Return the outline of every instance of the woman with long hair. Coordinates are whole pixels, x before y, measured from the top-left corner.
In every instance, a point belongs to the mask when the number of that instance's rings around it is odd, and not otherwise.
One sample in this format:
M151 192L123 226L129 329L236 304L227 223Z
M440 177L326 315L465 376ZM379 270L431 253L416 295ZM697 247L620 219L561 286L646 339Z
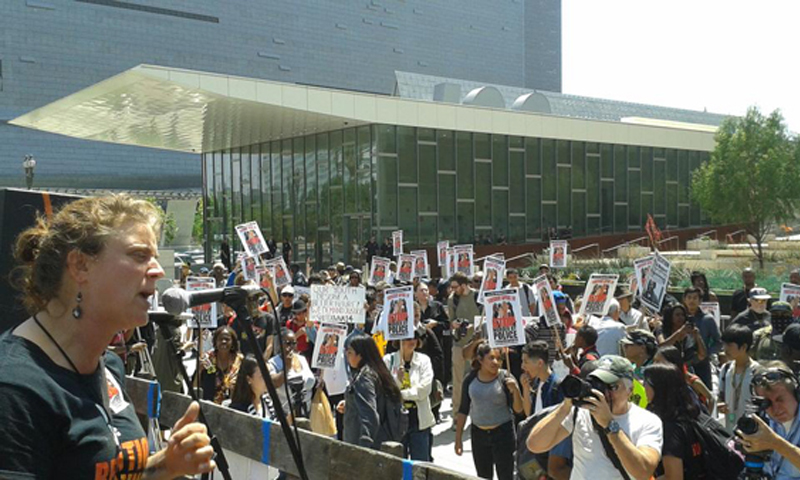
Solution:
M243 356L239 351L239 346L236 333L233 329L227 326L216 328L212 338L214 350L204 355L201 359L200 384L203 390L203 399L219 404L229 399L234 387Z
M338 404L337 410L344 415L344 423L343 441L373 449L379 449L382 442L393 439L394 435L389 424L386 411L389 403L399 404L402 400L401 392L383 360L373 339L367 335L358 335L351 338L346 350L347 361L352 371L352 379L346 390L345 399Z
M699 330L693 322L687 322L688 317L687 308L680 304L676 304L667 308L665 311L662 325L656 329L654 333L660 346L675 346L681 353L686 364L691 366L705 359L707 355L705 344L700 334Z
M708 388L696 374L689 372L684 362L683 357L679 349L674 346L664 346L659 348L654 357L654 363L675 365L684 373L687 385L691 391L691 395L698 405L706 409L705 413L712 412L714 405L714 397L712 393Z
M258 367L257 361L253 355L246 355L242 361L230 401L229 407L249 414L263 418L274 419L275 415L274 408L271 400L267 393L267 388L263 377Z
M702 291L701 300L703 302L717 302L719 301L717 296L710 288L706 275L699 271L693 271L690 275L690 281L693 286L700 289Z
M502 362L502 354L500 349L492 349L488 343L484 341L476 348L472 363L472 372L465 378L462 390L462 398L457 416L455 452L459 457L463 452L462 436L468 414L471 420L472 455L477 474L481 478L492 479L496 469L498 480L512 480L514 473L514 452L516 448L516 440L514 428L514 414L523 412L523 402L518 384L512 375L505 370L499 369Z
M267 363L273 384L277 390L283 409L294 416L308 417L315 383L316 379L305 357L298 352L297 347L298 343L296 334L289 329L284 327L280 330L283 343L283 356L276 354ZM288 382L289 392L291 396L291 402L286 397L286 390L284 386L284 381ZM289 367L284 378L284 360Z
M700 415L700 410L690 396L684 374L677 366L669 364L654 364L644 369L644 384L649 403L647 409L657 415L663 422L663 436L662 459L656 471L656 476L671 480L681 480L685 478L706 479L706 470L699 441L694 431L693 423L697 422Z

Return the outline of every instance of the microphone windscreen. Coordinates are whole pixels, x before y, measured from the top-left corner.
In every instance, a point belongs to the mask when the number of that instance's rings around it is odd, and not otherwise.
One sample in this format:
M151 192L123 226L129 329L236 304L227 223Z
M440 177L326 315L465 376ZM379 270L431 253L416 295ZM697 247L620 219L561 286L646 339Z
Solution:
M186 311L190 305L190 298L189 293L182 289L178 288L170 288L163 293L161 298L164 309L171 314L176 315Z

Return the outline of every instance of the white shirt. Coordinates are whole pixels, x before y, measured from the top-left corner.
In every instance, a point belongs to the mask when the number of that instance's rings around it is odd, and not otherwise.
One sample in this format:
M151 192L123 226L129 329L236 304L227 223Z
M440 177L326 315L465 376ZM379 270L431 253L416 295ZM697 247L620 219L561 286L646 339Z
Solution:
M570 479L588 479L609 480L623 478L605 454L601 441L592 424L590 411L578 407L577 418L573 426L573 412L568 415L562 423L562 427L572 433L573 456L573 466ZM613 415L615 419L624 433L637 448L645 446L650 447L660 453L662 449L663 439L663 430L662 421L656 415L633 404L630 404L628 412L622 415Z
M601 357L609 354L620 355L619 341L626 336L626 332L624 324L606 315L601 321L597 322L592 325L597 331L598 337L596 344L597 350Z
M302 377L304 384L304 400L306 407L310 407L313 386L315 382L315 378L311 370L305 357L295 352L295 356L300 360L301 369L299 372L291 369L287 372L287 379L290 380L296 377ZM271 358L267 364L271 374L283 371L284 366L283 361L280 355L276 355ZM277 389L281 404L285 412L291 411L285 393L285 388L282 386Z
M649 326L643 314L639 310L631 308L627 313L621 310L620 311L620 320L627 326L632 327L636 329L641 329L645 330L650 331Z

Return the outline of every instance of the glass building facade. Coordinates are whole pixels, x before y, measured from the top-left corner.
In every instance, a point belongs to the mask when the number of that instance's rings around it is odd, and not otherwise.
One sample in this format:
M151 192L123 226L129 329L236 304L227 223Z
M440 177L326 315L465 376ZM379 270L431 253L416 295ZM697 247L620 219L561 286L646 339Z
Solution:
M402 229L409 246L432 246L439 240L472 244L476 239L505 237L509 244L540 242L550 228L570 228L574 237L641 231L649 213L661 228L683 228L707 225L708 221L692 201L689 190L692 172L709 157L709 152L479 133L375 124L268 142L230 150L205 153L203 159L206 252L218 246L223 234L235 239L234 225L255 219L268 239L292 241L294 262L311 256L317 265L327 265L341 260L358 263L358 250L373 234L380 242L394 230Z

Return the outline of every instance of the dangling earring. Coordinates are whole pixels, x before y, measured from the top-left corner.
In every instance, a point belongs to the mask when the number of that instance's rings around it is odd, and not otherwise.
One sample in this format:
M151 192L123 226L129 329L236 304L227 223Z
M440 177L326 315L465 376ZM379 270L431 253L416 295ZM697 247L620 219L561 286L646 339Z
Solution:
M82 298L82 293L80 292L79 291L76 297L76 301L77 305L76 306L72 311L72 315L75 319L79 319L82 315L82 310L81 306Z

